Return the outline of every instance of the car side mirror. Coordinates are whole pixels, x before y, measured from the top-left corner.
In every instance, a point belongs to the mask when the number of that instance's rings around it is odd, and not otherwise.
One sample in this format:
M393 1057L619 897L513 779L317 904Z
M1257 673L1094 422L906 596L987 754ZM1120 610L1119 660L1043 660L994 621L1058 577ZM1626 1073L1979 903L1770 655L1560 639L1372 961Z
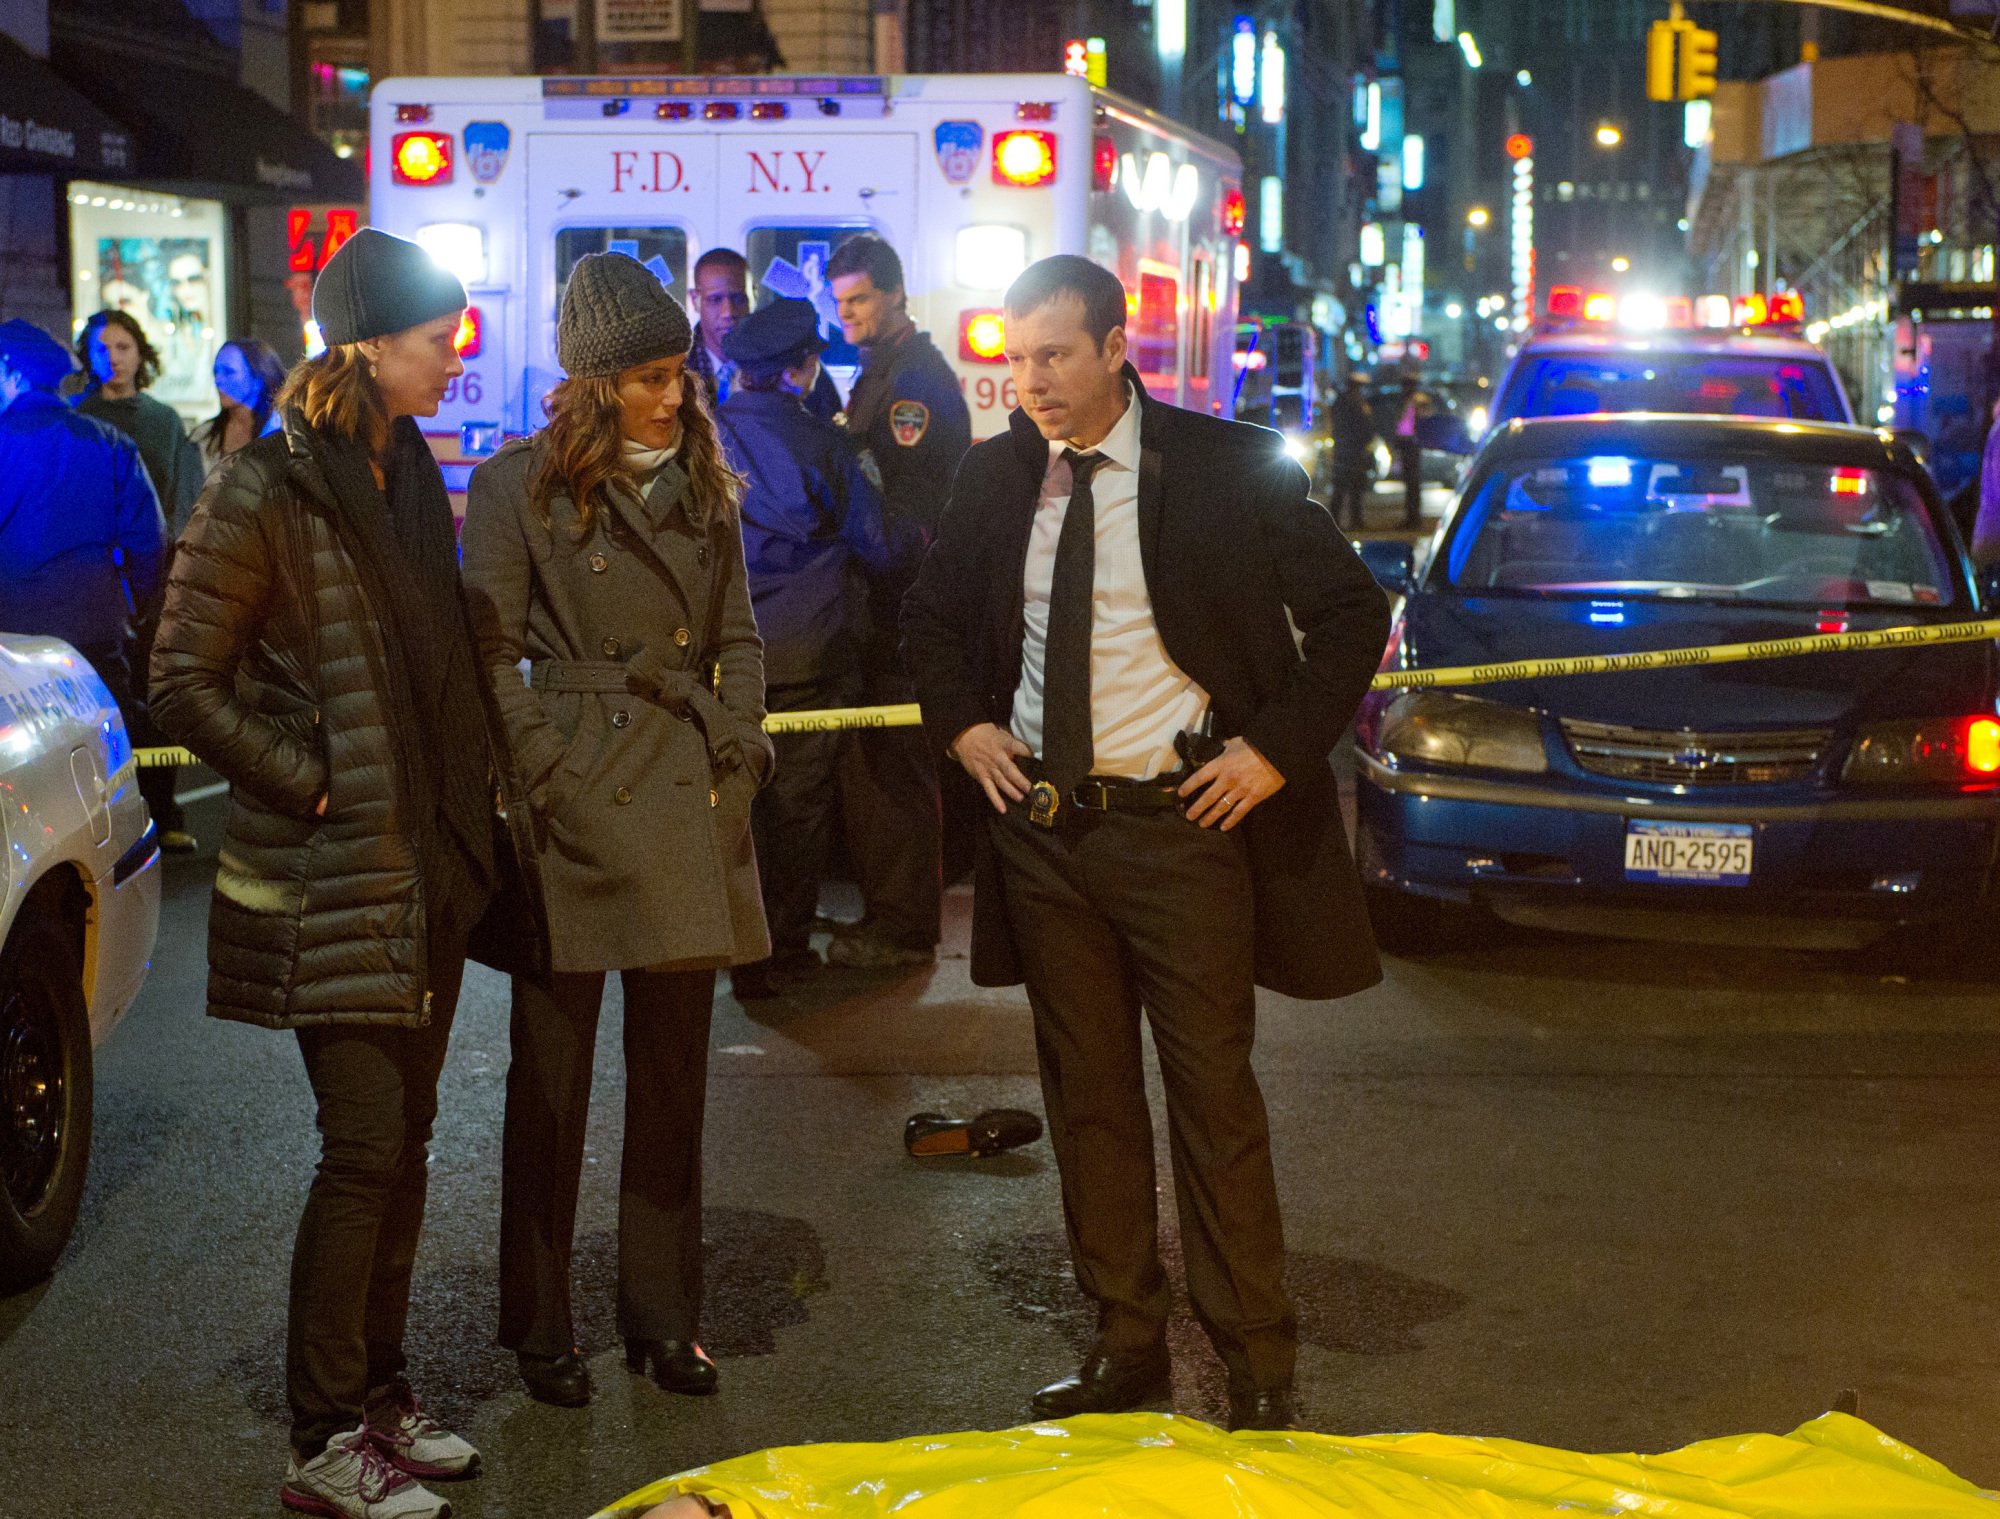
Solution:
M1461 418L1448 412L1417 418L1415 436L1420 446L1427 450L1456 455L1470 455L1474 450L1474 444L1468 428Z
M1356 544L1357 552L1375 580L1384 590L1396 595L1406 594L1412 588L1413 548L1409 543L1394 539L1377 539Z

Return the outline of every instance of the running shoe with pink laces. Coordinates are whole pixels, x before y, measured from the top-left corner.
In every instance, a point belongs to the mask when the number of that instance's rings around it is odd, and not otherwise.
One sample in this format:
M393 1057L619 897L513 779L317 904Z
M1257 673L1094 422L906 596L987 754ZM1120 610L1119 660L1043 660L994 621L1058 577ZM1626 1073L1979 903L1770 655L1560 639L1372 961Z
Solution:
M479 1475L480 1457L475 1448L431 1418L405 1378L397 1377L371 1395L365 1425L390 1463L409 1476L428 1480L469 1478Z
M331 1519L450 1519L451 1505L393 1466L365 1425L335 1437L320 1454L303 1463L292 1457L280 1495L281 1505L291 1512Z

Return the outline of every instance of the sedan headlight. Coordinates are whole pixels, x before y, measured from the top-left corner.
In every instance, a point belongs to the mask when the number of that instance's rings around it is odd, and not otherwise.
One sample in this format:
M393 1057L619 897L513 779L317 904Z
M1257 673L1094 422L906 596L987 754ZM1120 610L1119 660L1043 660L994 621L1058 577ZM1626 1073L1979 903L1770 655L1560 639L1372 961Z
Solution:
M1481 699L1439 691L1411 689L1392 699L1368 733L1369 747L1384 763L1483 768L1523 772L1544 772L1549 768L1540 718L1534 713Z
M1842 771L1844 781L1906 785L1934 783L1953 784L2000 778L2000 722L1988 716L1892 722L1870 726L1859 734Z

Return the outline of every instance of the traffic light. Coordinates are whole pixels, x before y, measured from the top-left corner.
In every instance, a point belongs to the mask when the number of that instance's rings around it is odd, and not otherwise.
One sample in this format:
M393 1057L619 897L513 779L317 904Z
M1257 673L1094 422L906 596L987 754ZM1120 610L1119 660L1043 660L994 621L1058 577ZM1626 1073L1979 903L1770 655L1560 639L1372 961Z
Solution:
M1646 67L1646 92L1649 99L1656 101L1670 101L1675 99L1677 26L1672 21L1655 20L1649 29L1647 40Z
M1718 35L1715 31L1689 25L1680 36L1678 94L1683 101L1712 96L1716 89L1717 50Z

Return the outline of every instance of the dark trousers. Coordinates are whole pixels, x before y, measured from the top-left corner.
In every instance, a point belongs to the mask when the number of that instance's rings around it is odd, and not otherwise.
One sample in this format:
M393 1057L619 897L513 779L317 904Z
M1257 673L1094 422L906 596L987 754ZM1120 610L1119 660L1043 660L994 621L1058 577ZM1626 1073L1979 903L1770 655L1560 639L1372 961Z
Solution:
M1364 474L1336 471L1332 477L1332 490L1331 511L1338 526L1360 528L1365 526L1365 506L1370 490L1370 479Z
M626 1093L618 1215L618 1326L625 1339L695 1340L702 1294L702 1142L708 1039L715 976L713 970L623 971ZM566 1354L574 1347L570 1267L595 1045L605 972L514 978L502 1163L500 1344L539 1356Z
M1284 1250L1266 1110L1251 1062L1255 1018L1251 891L1244 838L1194 826L1177 813L1094 815L1052 832L1035 828L1018 805L990 823L1013 938L1020 952L1031 1006L1050 1135L1060 1173L1066 1229L1078 1285L1098 1306L1097 1352L1130 1358L1161 1340L1171 1298L1158 1250L1153 1131L1144 1084L1140 1016L1147 1015L1160 1061L1187 1285L1192 1307L1238 1389L1289 1387L1296 1357L1296 1318L1283 1286Z
M775 738L776 764L770 783L757 794L752 808L752 827L765 913L775 954L800 950L808 944L837 809L836 770L843 735L837 732L784 735ZM767 707L774 712L837 708L854 702L859 680L838 677L771 687L767 692Z
M867 915L875 934L905 948L935 948L941 933L942 889L942 825L939 777L920 728L853 730L842 736L837 771L845 834ZM867 705L915 701L913 684L902 674L884 671L868 678L862 699Z
M1421 523L1422 447L1410 440L1398 440L1397 448L1405 492L1404 524L1409 527L1417 526Z
M465 953L461 943L435 946L430 967L431 1015L426 1027L344 1024L301 1028L296 1034L316 1101L322 1152L297 1234L292 1263L287 1348L287 1386L294 1449L310 1458L333 1436L361 1424L366 1394L404 1371L403 1345L413 1267L425 1209L429 1142L437 1109L437 1087L460 987Z

